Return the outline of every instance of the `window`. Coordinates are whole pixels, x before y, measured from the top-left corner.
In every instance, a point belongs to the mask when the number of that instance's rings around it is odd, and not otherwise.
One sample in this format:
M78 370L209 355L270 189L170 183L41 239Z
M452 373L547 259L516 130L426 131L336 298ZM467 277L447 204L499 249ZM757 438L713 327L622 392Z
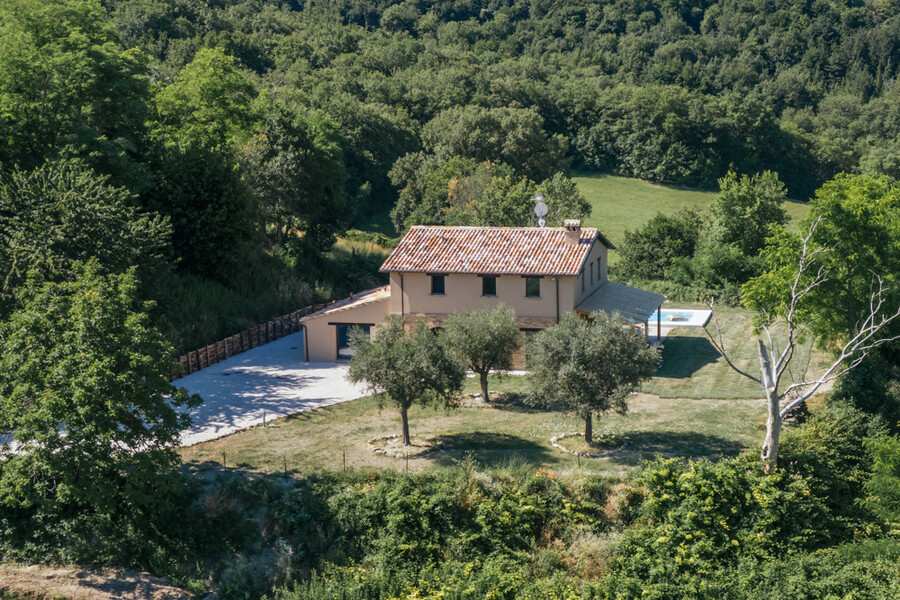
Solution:
M496 296L497 292L497 278L490 276L483 276L482 279L482 296Z
M445 295L445 275L431 275L431 295Z
M593 262L591 263L590 264L590 282L592 286L594 282L594 266Z
M602 271L601 267L602 261L602 257L598 257L597 261L597 274L598 282L601 278L601 275Z
M584 273L583 270L579 277L581 280L581 289L583 293L585 290L585 280Z
M531 298L540 298L540 277L525 277L525 296Z

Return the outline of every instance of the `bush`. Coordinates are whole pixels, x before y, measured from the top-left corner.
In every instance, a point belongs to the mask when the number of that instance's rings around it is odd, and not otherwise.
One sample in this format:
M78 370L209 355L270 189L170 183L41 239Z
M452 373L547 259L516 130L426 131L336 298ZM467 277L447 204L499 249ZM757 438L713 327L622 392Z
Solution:
M856 600L890 600L900 597L900 547L895 540L875 540L841 546L791 558L787 560L764 563L749 563L742 566L734 576L734 598L750 600L816 600L824 598L852 598Z
M872 475L864 485L866 493L864 504L883 518L892 522L895 529L900 527L900 438L896 437L883 437L866 439L866 450L873 455L874 461L872 468Z
M716 306L727 306L732 307L741 306L741 286L728 286L721 288L707 287L701 284L693 285L688 285L666 280L626 280L625 283L649 291L664 295L669 302L704 302L714 298Z
M812 415L808 422L800 427L787 429L783 436L780 452L780 462L787 471L802 476L808 483L811 492L823 501L828 510L828 518L819 524L819 528L833 541L850 539L854 531L877 526L869 512L858 507L858 502L864 495L864 486L872 474L874 459L866 444L866 439L879 440L884 438L886 431L880 419L873 419L868 415L847 405L830 405Z
M718 577L721 570L735 567L743 559L766 561L814 547L827 542L827 532L819 528L827 518L827 512L822 502L810 492L809 484L800 477L783 470L766 476L759 460L748 454L714 463L704 461L685 464L674 460L662 460L646 466L635 481L647 489L641 513L646 526L625 531L617 548L610 571L602 581L608 596L630 598L720 598L728 588L729 582Z
M900 374L897 367L891 365L878 353L871 353L860 365L841 376L837 381L833 391L828 400L829 405L838 404L847 404L867 414L880 417L892 431L896 432L900 421Z
M635 231L626 231L624 242L619 250L621 261L618 267L623 274L633 278L658 280L666 278L666 273L676 259L693 257L703 226L702 220L697 212L692 210L685 210L675 215L657 214L642 227Z

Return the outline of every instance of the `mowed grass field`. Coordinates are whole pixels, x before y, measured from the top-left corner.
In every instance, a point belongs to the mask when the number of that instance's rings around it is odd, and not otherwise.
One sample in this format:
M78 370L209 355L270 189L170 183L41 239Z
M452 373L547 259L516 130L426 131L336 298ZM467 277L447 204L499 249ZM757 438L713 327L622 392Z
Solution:
M623 243L625 231L637 229L658 213L672 214L686 208L704 210L717 195L717 191L669 187L637 179L594 173L574 173L573 178L581 192L592 206L592 214L585 222L585 226L596 227L615 244ZM390 220L388 209L360 219L356 226L365 231L379 232L391 236L397 235ZM790 199L784 206L794 226L808 213L808 205L804 202ZM614 253L611 260L617 260Z
M442 448L409 459L410 470L435 465L449 466L470 456L482 464L496 466L516 461L562 473L579 469L619 477L655 455L716 458L733 455L748 445L756 444L765 407L761 400L666 400L647 394L633 395L627 416L611 414L595 420L595 438L620 450L603 458L578 458L554 448L549 439L555 435L583 430L583 421L573 416L532 408L517 401L502 401L490 406L477 405L453 409L414 407L409 414L414 445L419 440L440 441ZM258 427L180 450L188 469L210 472L223 471L223 459L230 468L273 474L284 471L303 473L346 468L407 468L406 459L374 454L369 440L400 433L399 413L388 405L380 410L376 399L369 397L270 422L267 428ZM495 391L524 386L521 375L491 382Z
M600 174L578 173L573 178L579 189L592 206L591 216L585 221L585 225L598 228L613 244L622 244L626 230L636 230L659 212L671 214L687 208L703 210L712 202L717 195L716 191L675 188L651 183L636 179ZM792 200L786 203L785 207L792 224L796 225L808 212L808 205L804 202Z

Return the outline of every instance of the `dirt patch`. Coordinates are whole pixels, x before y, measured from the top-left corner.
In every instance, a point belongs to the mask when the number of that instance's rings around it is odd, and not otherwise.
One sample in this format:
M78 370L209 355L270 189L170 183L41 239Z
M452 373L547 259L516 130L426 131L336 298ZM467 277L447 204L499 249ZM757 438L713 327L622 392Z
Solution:
M414 458L422 456L440 448L441 442L423 438L416 436L411 436L411 446L403 446L401 436L397 435L390 435L371 439L367 442L369 446L375 454L395 458Z
M38 600L63 598L70 600L189 600L193 597L188 591L171 586L163 579L142 572L106 570L100 571L90 570L75 566L57 567L13 565L0 565L0 591L6 591L25 598Z

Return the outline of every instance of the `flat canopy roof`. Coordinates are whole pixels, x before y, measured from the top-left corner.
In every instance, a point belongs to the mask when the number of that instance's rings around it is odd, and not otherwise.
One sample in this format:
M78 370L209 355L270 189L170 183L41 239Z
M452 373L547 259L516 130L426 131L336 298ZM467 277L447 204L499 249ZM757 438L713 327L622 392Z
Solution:
M607 281L574 309L587 314L600 311L610 314L617 312L630 322L643 322L648 320L651 314L659 308L665 300L665 296L611 281Z

